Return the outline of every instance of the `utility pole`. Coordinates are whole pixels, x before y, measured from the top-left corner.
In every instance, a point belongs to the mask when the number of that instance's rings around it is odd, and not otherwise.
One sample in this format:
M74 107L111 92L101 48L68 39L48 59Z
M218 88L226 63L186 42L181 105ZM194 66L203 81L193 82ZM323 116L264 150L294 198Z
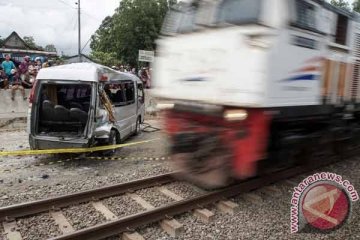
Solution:
M78 0L78 4L77 2L78 8L78 54L79 62L82 62L81 47L81 14L80 1L82 0Z

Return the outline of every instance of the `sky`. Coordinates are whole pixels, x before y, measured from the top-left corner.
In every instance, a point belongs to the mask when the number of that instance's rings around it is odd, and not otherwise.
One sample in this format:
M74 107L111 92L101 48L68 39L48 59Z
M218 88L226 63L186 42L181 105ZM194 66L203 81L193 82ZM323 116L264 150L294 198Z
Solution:
M0 0L0 7L1 11L0 18L0 36L5 39L12 31L16 31L21 37L28 36L33 36L37 45L43 46L50 44L54 44L58 50L59 54L62 52L67 55L73 55L77 54L77 43L78 39L77 24L77 0ZM81 0L82 16L81 22L82 28L82 46L84 46L91 36L98 28L104 18L109 15L113 14L115 10L119 5L120 0ZM84 49L84 53L90 53L89 43Z
M1 11L0 18L0 36L6 38L12 31L16 31L21 37L28 36L33 36L37 44L43 46L50 44L54 44L58 50L59 54L63 53L67 55L73 55L77 54L77 5L74 3L78 0L0 0L0 7ZM86 44L92 35L98 28L102 21L105 17L114 13L114 11L119 5L120 0L81 0L81 7L83 12L82 17L82 46L86 46L83 52L87 55L90 51L89 44ZM346 0L351 3L354 0Z

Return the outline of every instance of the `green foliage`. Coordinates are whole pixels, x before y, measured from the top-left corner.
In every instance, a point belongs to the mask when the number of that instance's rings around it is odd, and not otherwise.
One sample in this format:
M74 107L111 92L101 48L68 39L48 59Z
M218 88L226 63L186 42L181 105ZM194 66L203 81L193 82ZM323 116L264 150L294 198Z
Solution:
M31 48L37 50L44 50L44 48L36 44L34 38L31 36L24 36L23 39L26 44Z
M136 65L138 56L138 50L155 50L155 41L159 34L166 13L171 5L176 3L176 0L122 0L114 15L105 18L99 28L93 36L90 46L95 55L108 53L120 61L126 63L133 65Z
M24 36L23 39L26 44L31 48L35 49L37 48L37 44L36 46L35 41L33 37L31 36Z
M350 6L349 2L345 0L331 0L330 3L335 6L342 8L348 11L352 11L360 13L360 0L355 0L352 4L352 6Z
M115 65L119 65L120 63L120 61L116 58L116 54L114 53L105 52L97 51L92 51L90 57L91 58L97 62L103 65L109 66L110 67Z
M350 5L349 2L348 2L344 0L332 0L329 2L333 5L341 8L348 11L351 11Z
M355 0L352 5L353 5L353 11L360 13L360 0Z
M55 46L56 45L50 44L49 44L45 46L44 50L48 52L57 52L57 50Z

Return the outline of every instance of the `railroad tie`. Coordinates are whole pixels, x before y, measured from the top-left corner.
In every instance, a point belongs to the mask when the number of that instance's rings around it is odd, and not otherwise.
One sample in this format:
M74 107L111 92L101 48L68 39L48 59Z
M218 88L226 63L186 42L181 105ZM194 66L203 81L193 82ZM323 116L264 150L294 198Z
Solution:
M203 209L195 209L193 214L195 214L193 215L202 221L202 222L207 223L211 222L214 218L214 213L209 210L205 208L201 208ZM165 187L158 187L158 191L160 192L166 196L176 201L180 201L185 199L184 198L171 191Z
M122 239L123 240L145 240L142 235L141 236L138 232L128 233L130 232L125 232L124 234L123 232Z
M102 202L98 201L96 202L91 202L92 206L106 218L106 220L112 221L117 219L117 216L106 207Z
M259 204L263 201L261 197L261 196L254 193L246 193L241 195L241 198L250 203L255 204Z
M20 233L17 229L17 226L16 221L13 221L9 222L4 222L2 223L4 231L5 234L8 240L22 240L22 237Z
M281 190L280 190L276 187L272 185L271 186L267 186L260 190L265 194L271 196L280 196L281 194Z
M156 208L155 207L149 203L144 199L140 196L136 194L132 193L127 193L126 195L132 199L136 202L142 207L147 210L151 210Z
M220 201L220 202L216 204L217 209L221 212L227 214L233 215L237 212L239 211L239 205L236 203L232 201Z
M160 223L161 228L167 233L174 238L177 238L183 233L184 229L183 225L176 220L174 219L170 219L172 220L162 220Z
M184 228L183 225L174 219L168 220L167 219L165 220L160 221L160 225L163 230L164 231L171 236L175 238L179 237L179 235L183 232ZM147 210L151 210L155 209L155 207L140 196L136 194L131 193L127 193L127 195L145 209Z
M286 181L285 179L285 183L290 186L293 187L297 186L299 183L300 182L296 182L292 180L287 179Z
M56 223L59 227L59 228L63 234L66 234L75 232L74 228L72 226L66 218L61 211L51 211L50 214Z

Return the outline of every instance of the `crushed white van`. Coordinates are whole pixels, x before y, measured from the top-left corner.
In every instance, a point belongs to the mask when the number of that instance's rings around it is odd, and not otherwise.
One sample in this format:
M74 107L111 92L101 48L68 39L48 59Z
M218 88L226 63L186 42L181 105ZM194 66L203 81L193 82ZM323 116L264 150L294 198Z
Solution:
M76 63L42 69L39 73L30 97L30 107L28 117L28 126L29 140L31 149L47 149L70 148L88 147L102 145L113 145L121 142L131 135L139 133L141 124L144 120L145 108L145 98L143 85L140 79L134 75L115 71L107 67L92 63Z

